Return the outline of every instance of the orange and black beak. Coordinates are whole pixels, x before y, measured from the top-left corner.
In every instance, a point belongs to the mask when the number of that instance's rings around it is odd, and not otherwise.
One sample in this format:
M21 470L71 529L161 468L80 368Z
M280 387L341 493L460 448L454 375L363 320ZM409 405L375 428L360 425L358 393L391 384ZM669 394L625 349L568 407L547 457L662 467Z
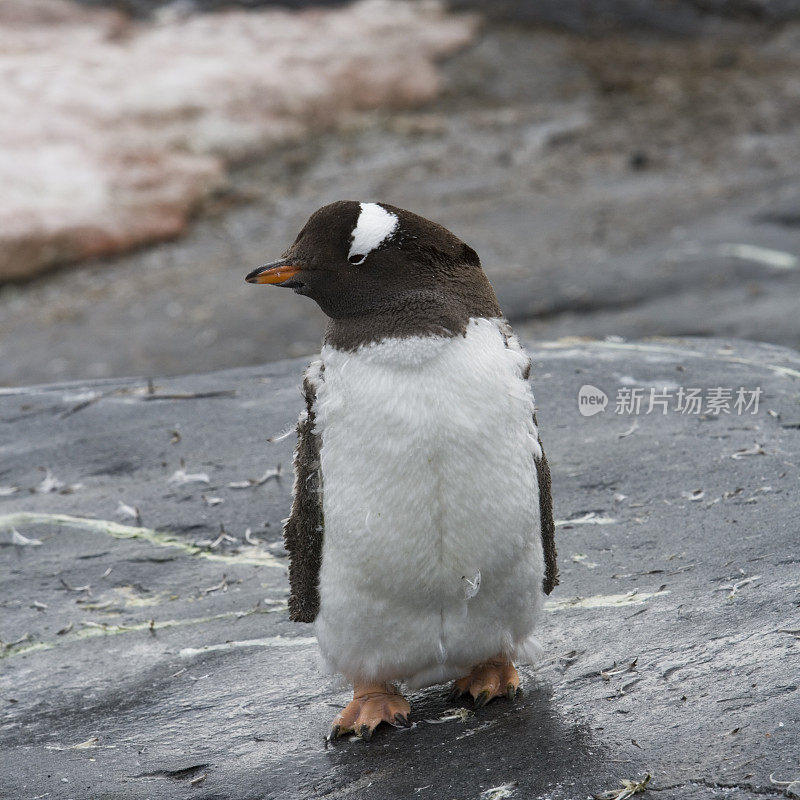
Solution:
M301 267L296 265L289 259L283 259L258 267L247 275L245 280L250 283L259 284L266 284L283 285L296 275L301 271Z

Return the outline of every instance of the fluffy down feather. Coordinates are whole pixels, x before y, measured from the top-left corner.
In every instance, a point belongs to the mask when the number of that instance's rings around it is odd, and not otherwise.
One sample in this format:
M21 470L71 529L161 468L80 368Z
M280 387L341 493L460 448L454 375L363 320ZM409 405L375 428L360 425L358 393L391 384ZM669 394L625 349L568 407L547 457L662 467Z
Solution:
M525 663L539 654L532 634L541 604L544 569L536 462L543 458L534 419L534 397L523 375L530 364L521 348L508 346L507 326L502 320L472 319L464 336L387 339L350 352L323 347L324 377L317 383L314 430L320 441L324 528L316 631L325 666L351 680L405 680L412 688L441 682L465 674L476 663L499 654ZM480 590L467 589L479 573Z

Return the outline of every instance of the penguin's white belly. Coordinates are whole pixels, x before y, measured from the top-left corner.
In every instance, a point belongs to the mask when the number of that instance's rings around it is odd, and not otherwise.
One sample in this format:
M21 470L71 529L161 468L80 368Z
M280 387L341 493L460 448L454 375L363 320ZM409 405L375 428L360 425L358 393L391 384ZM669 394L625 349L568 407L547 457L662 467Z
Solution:
M533 394L521 374L528 360L517 346L507 347L497 320L471 320L465 336L391 339L348 353L326 347L321 356L325 368L317 389L316 430L321 437L324 538L316 632L326 667L350 679L405 680L412 686L428 685L464 675L475 664L499 654L528 661L536 649L531 636L542 599L543 564L535 457L541 457L533 416Z

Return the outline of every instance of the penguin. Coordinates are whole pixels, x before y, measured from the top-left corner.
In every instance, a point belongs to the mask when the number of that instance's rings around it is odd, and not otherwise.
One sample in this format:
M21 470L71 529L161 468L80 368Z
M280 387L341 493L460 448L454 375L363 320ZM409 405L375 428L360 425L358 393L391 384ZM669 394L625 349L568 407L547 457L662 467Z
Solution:
M443 226L387 203L339 201L316 210L282 258L252 270L245 281L284 287L314 300L329 318L320 354L307 368L301 385L305 403L297 423L292 506L283 531L289 559L289 616L294 621L313 623L324 670L344 677L353 686L353 699L333 720L329 740L350 732L368 741L379 724L410 726L410 704L401 692L453 681L451 697L469 694L478 708L503 695L512 701L520 683L514 663L531 663L541 652L533 633L544 598L558 582L550 472L539 434L535 402L529 380L531 362L504 316L475 251Z

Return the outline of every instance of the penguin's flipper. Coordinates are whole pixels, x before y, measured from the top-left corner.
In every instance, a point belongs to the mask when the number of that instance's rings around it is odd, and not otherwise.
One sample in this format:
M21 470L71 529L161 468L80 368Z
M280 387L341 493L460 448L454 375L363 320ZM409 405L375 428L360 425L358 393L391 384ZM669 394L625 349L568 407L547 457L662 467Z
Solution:
M545 563L545 575L543 579L543 590L548 596L559 582L555 536L555 525L553 513L551 475L549 465L539 436L538 439L542 458L534 458L539 491L540 523L543 554ZM507 322L503 322L499 328L506 347L524 355L523 349ZM527 384L532 366L530 359L526 355L527 361L520 374L520 378ZM538 421L534 410L533 417L534 426L538 433Z
M374 731L381 723L385 722L395 727L409 727L410 704L392 684L355 684L353 700L335 717L328 739L333 740L349 732L353 733L367 741L371 738Z
M284 526L284 542L290 558L289 572L290 594L288 604L290 619L299 622L313 622L319 610L320 600L318 584L322 557L323 527L322 498L322 482L320 462L320 437L315 431L314 403L316 399L315 378L321 379L322 367L321 362L314 362L309 368L304 379L303 386L306 408L301 414L297 424L297 443L294 455L294 475L293 500L290 515Z
M543 590L548 596L559 582L555 536L555 525L553 513L551 473L543 447L541 459L535 459L539 491L540 518L542 545L545 564L545 574L543 582ZM536 417L534 413L534 424L536 424ZM541 448L541 439L538 440Z
M511 662L504 659L499 658L490 660L473 668L471 673L455 682L451 694L451 699L455 699L467 693L473 697L475 707L480 708L497 697L504 696L510 700L514 699L520 683L517 671Z

